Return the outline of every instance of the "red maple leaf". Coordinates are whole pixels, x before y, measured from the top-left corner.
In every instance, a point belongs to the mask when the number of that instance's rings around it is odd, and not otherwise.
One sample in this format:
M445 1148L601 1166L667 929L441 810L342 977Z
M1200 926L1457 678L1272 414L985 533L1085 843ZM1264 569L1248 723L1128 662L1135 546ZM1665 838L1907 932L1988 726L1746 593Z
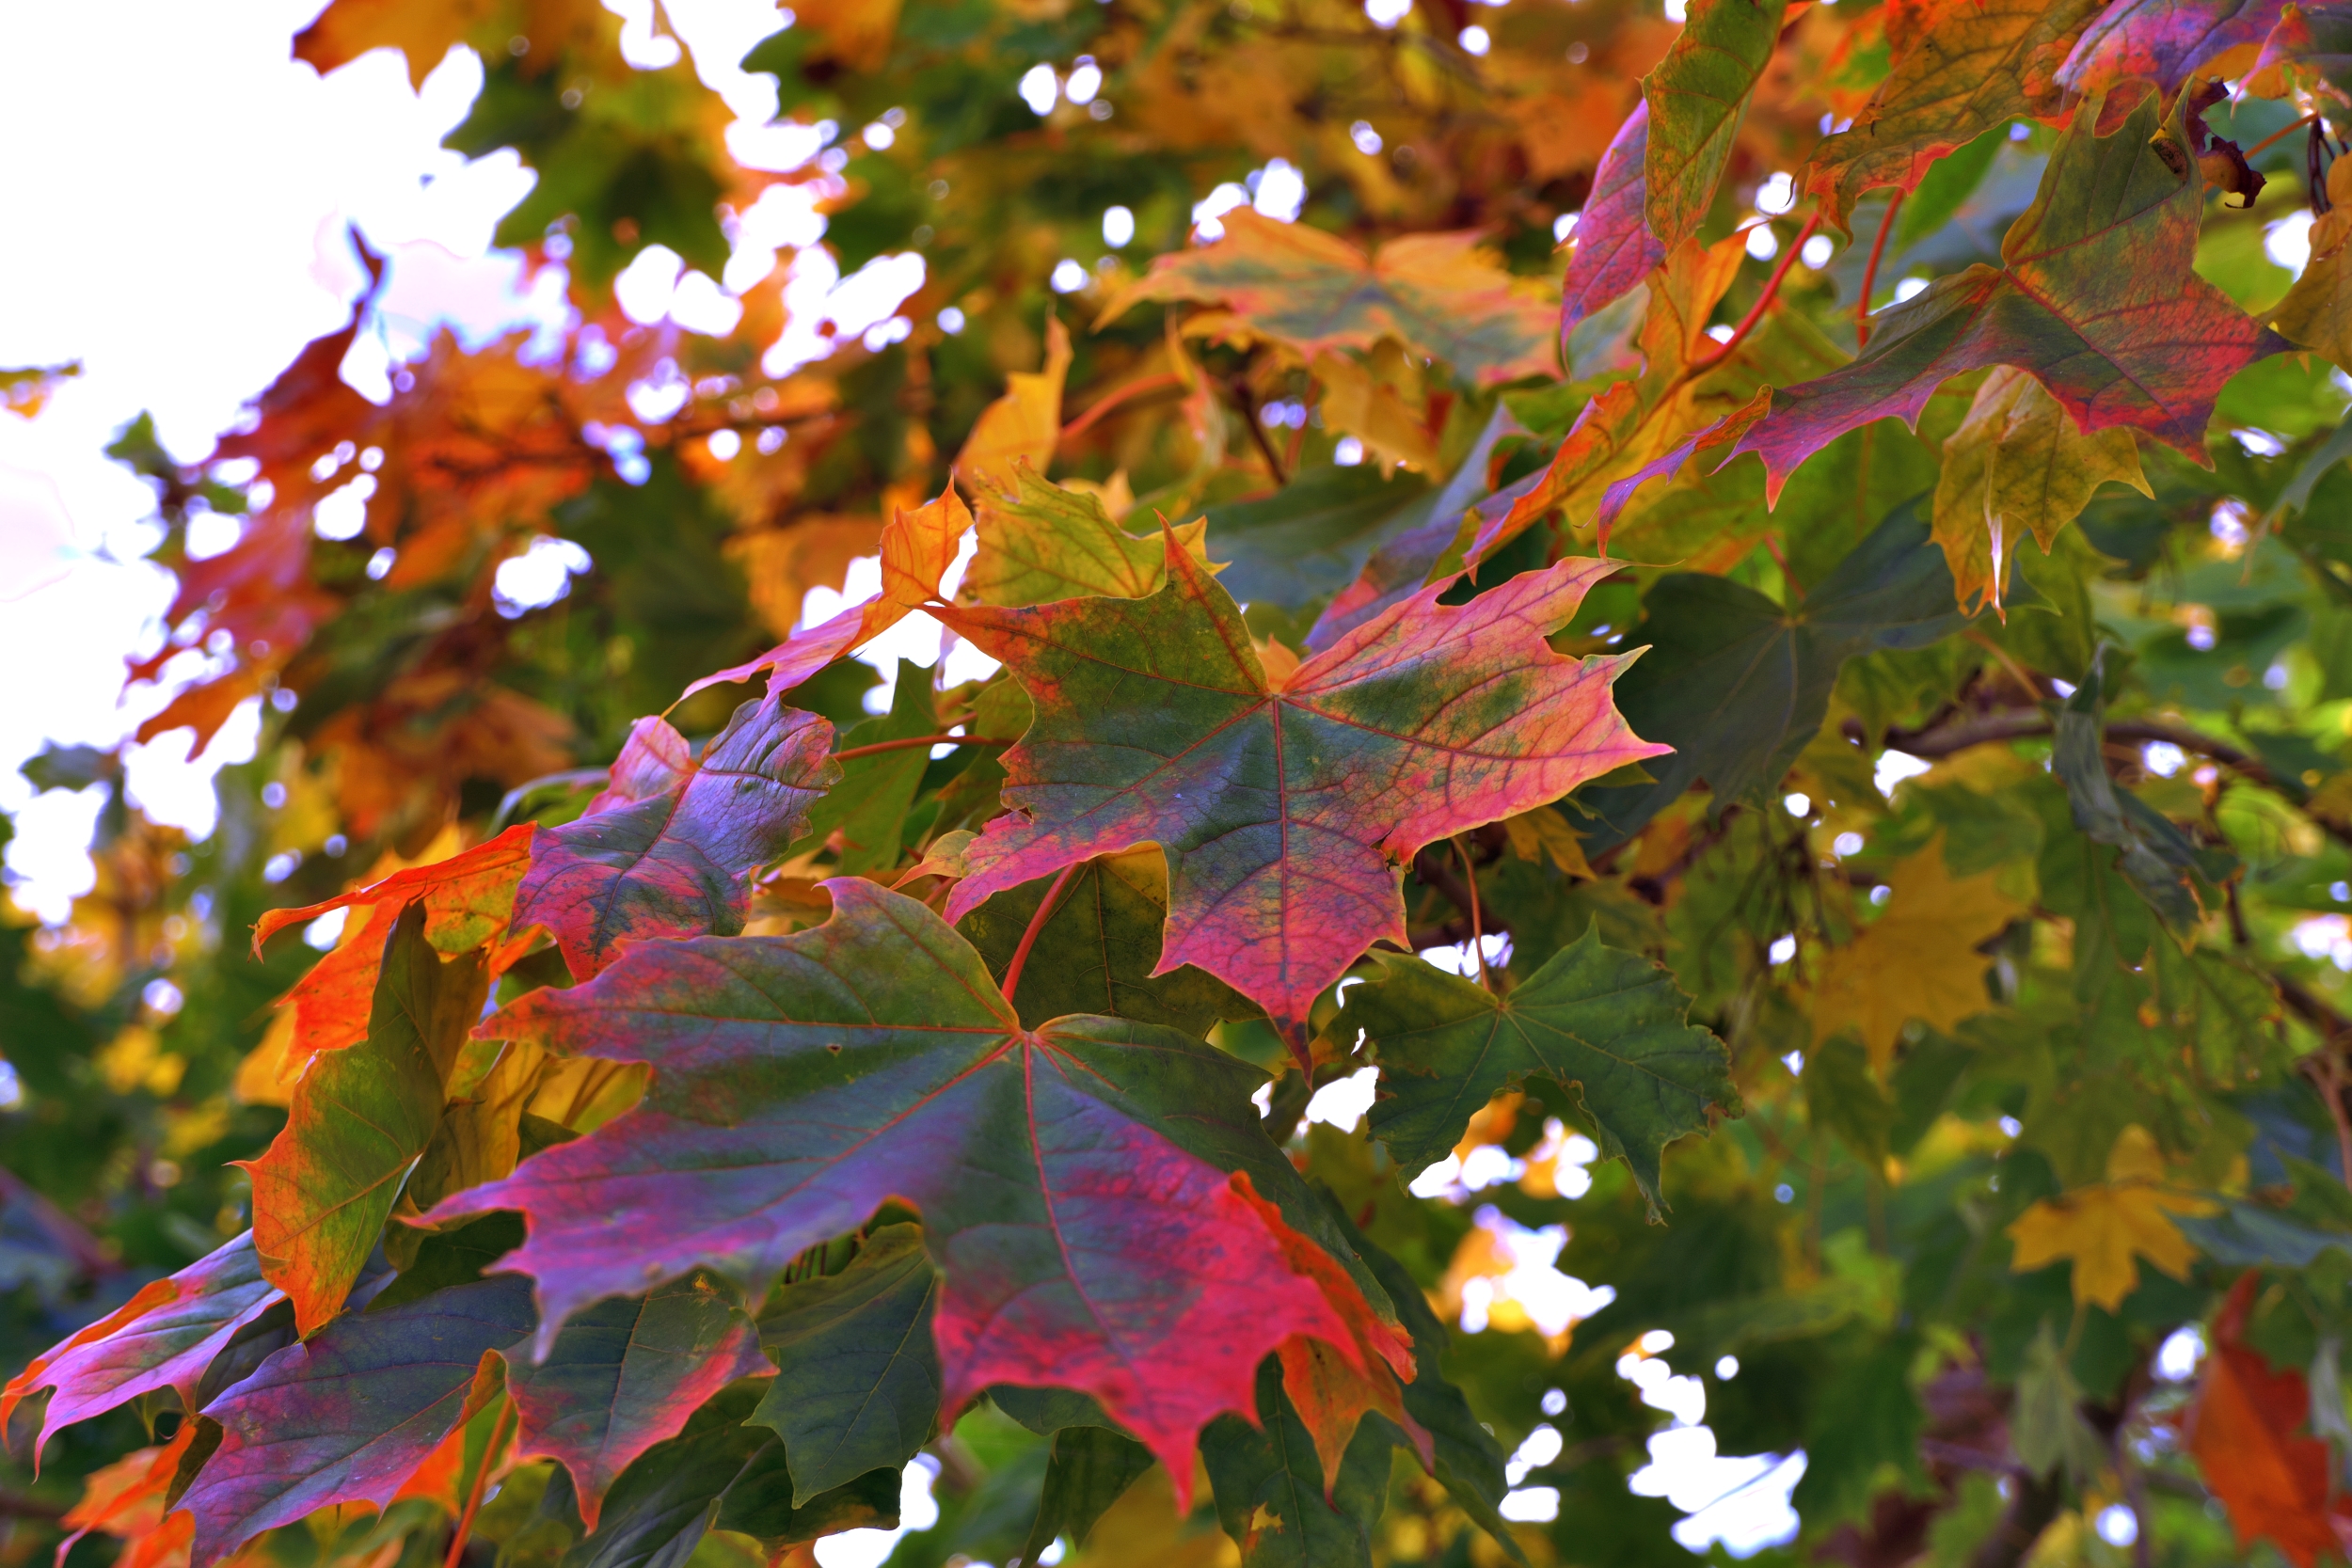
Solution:
M1278 680L1265 673L1231 595L1171 542L1164 588L1144 600L1076 599L1019 610L964 608L933 612L1012 669L1037 707L1034 727L1005 757L1007 815L990 822L946 907L956 920L995 893L1094 856L1157 843L1168 857L1170 901L1159 970L1195 963L1261 1003L1301 1048L1311 1005L1374 942L1406 940L1401 868L1424 844L1560 798L1581 783L1668 748L1641 741L1614 710L1609 687L1633 655L1575 660L1553 653L1543 639L1569 620L1588 587L1615 566L1581 558L1512 579L1461 607L1439 604L1440 584L1395 604Z
M1025 1031L974 949L925 906L858 879L834 879L834 915L818 928L782 938L713 937L634 944L591 982L526 995L482 1026L485 1037L530 1040L563 1053L652 1064L654 1079L642 1105L587 1136L532 1156L512 1177L446 1199L428 1220L512 1208L527 1216L529 1241L503 1264L537 1279L543 1352L566 1318L591 1303L707 1265L757 1298L796 1254L864 1225L887 1201L916 1209L943 1284L934 1322L947 1422L991 1384L1073 1387L1091 1394L1166 1462L1181 1491L1190 1480L1195 1433L1220 1411L1252 1411L1257 1364L1295 1334L1324 1339L1367 1375L1364 1345L1406 1376L1412 1361L1400 1330L1366 1307L1361 1266L1301 1267L1294 1229L1330 1231L1295 1171L1261 1132L1248 1096L1257 1071L1178 1032L1100 1018L1063 1019Z

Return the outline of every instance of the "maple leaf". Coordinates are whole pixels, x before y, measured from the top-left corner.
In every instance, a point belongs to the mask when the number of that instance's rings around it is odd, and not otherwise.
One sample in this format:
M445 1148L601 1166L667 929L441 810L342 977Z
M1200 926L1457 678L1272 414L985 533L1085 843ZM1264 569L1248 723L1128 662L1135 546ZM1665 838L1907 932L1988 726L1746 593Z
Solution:
M2236 52L2256 52L2281 18L2281 0L2115 0L2086 28L2058 72L2058 81L2071 92L2093 97L2128 79L2152 79L2168 98L2195 74L2220 77L2239 74L2224 58Z
M331 451L338 441L373 429L380 412L342 379L341 368L358 337L361 324L356 316L344 328L310 341L255 402L253 427L226 433L215 451L222 459L250 461L272 488L270 543L249 553L235 547L224 555L246 554L246 563L232 562L218 555L180 568L181 594L191 606L204 604L214 590L230 582L251 579L253 560L262 555L279 561L296 552L307 561L307 545L297 552L293 538L308 531L310 505L335 486L334 476L311 473L320 454ZM373 282L380 281L382 262L362 245L358 248Z
M1723 578L1677 573L1659 579L1645 596L1641 636L1655 645L1618 686L1618 705L1629 725L1675 748L1671 759L1650 766L1656 782L1586 788L1577 805L1599 821L1584 839L1585 853L1594 856L1625 841L1702 778L1716 800L1755 800L1774 790L1821 727L1840 669L1867 653L1926 647L1965 623L1954 609L1949 575L1939 553L1928 548L1928 527L1910 508L1898 508L1802 599L1786 609L1753 590Z
M1096 325L1107 325L1136 304L1156 301L1223 303L1253 332L1286 344L1311 359L1326 350L1370 350L1386 335L1414 353L1444 360L1467 381L1483 388L1534 375L1559 374L1549 291L1502 270L1483 255L1478 231L1406 236L1391 240L1373 258L1345 241L1303 224L1281 224L1250 211L1237 210L1224 215L1225 236L1214 245L1157 257L1147 274L1108 299Z
M1491 494L1487 476L1501 442L1528 433L1511 414L1507 401L1501 400L1452 476L1434 491L1422 491L1409 474L1394 476L1382 495L1400 499L1394 509L1373 513L1365 477L1353 485L1311 472L1298 476L1274 498L1213 510L1210 520L1216 549L1234 558L1226 581L1231 592L1301 609L1327 592L1326 559L1356 574L1326 605L1304 640L1308 650L1321 651L1446 574L1467 515L1508 512L1523 488L1538 482L1534 475ZM1415 485L1400 497L1399 486Z
M1012 463L1009 487L983 497L977 512L977 550L959 590L959 601L1017 607L1079 596L1143 597L1157 589L1162 581L1163 546L1158 538L1139 539L1119 529L1097 496L1052 484L1024 457ZM1196 558L1205 560L1203 537L1208 522L1203 518L1176 528L1177 538Z
M1406 393L1422 391L1420 375L1393 341L1383 341L1368 365L1343 354L1327 351L1315 356L1309 369L1320 388L1318 406L1326 429L1360 439L1374 467L1386 479L1402 464L1427 470L1438 458L1438 433L1430 428L1424 396L1413 398L1422 407L1407 406Z
M577 821L543 831L516 895L511 920L517 931L543 925L555 939L574 977L587 979L611 962L620 943L659 937L739 930L748 909L750 875L805 832L808 809L841 775L829 756L834 731L828 721L783 705L779 681L766 698L741 705L699 758L688 759L684 740L659 719L642 722L614 767L612 786L596 799L603 805ZM639 788L652 792L624 800L615 797Z
M1658 245L1669 252L1692 236L1711 205L1751 94L1772 54L1781 29L1783 0L1697 0L1664 58L1641 83L1648 114L1642 173L1646 227Z
M946 1277L934 1317L947 1420L993 1382L1073 1387L1095 1395L1184 1481L1198 1427L1221 1409L1247 1408L1256 1361L1293 1333L1313 1334L1358 1354L1351 1321L1324 1280L1298 1274L1283 1244L1290 1226L1325 1228L1292 1168L1260 1133L1247 1088L1256 1070L1176 1033L1103 1019L1068 1019L1025 1031L971 948L924 906L857 879L833 879L834 917L798 936L642 942L583 986L530 993L483 1026L485 1033L580 1055L651 1063L655 1076L641 1106L587 1136L528 1159L513 1177L444 1201L428 1220L513 1207L527 1215L530 1240L503 1266L533 1275L545 1315L540 1345L580 1307L701 1264L718 1270L755 1298L800 1250L856 1227L894 1197L924 1214L926 1245ZM1249 1200L1253 1181L1280 1203L1284 1227ZM1412 1363L1391 1329L1382 1352L1405 1371ZM1003 1239L1030 1237L1010 1256Z
M261 673L280 669L342 607L340 599L314 586L310 571L314 534L307 512L283 506L250 520L237 542L226 550L180 569L178 593L163 616L167 626L178 626L203 610L208 635L225 635L241 663L219 678L192 687L140 724L135 736L143 743L183 724L198 731L192 744L200 752L241 701L258 691ZM132 679L156 679L165 662L183 650L167 640L152 657L131 665Z
M1967 417L1944 446L1945 461L1933 501L1933 533L1952 571L1959 605L1972 613L1986 604L2000 608L2017 546L2028 533L2047 555L2063 525L2076 517L2104 482L2120 481L2153 498L2129 429L2109 429L2087 436L2030 373L2006 366L1994 369L1978 389Z
M2019 117L2045 112L2058 96L2057 71L2087 24L2100 12L2104 0L1983 0L1941 8L1921 40L1894 65L1852 126L1824 140L1810 158L1801 181L1804 191L1819 199L1823 217L1841 232L1849 232L1854 205L1868 189L1892 185L1901 192L1915 191L1937 161Z
M2316 217L2310 230L2311 257L2300 277L2269 314L2273 327L2296 345L2313 349L2340 367L2352 363L2352 249L2344 243L2352 237L2352 212L2344 204L2352 199L2352 167L2339 175L2338 165L2330 165L2326 181L2331 209Z
M1022 1547L1019 1561L1033 1562L1058 1539L1066 1539L1073 1549L1082 1548L1096 1523L1155 1462L1148 1449L1120 1433L1100 1426L1077 1425L1061 1428L1054 1433L1036 1518Z
M196 1422L187 1420L168 1443L136 1449L112 1464L91 1472L85 1480L81 1497L59 1522L76 1532L70 1541L93 1528L129 1541L153 1530L164 1523L166 1499L180 1464L196 1436Z
M1202 1450L1221 1522L1251 1568L1319 1568L1320 1564L1371 1562L1370 1529L1384 1502L1395 1440L1382 1418L1370 1418L1347 1446L1340 1466L1326 1472L1311 1435L1286 1396L1280 1368L1269 1366L1260 1371L1250 1418L1224 1417L1207 1433Z
M1145 600L1086 599L1017 610L957 609L939 617L1011 669L1036 705L1036 723L1005 757L1007 815L992 821L967 853L970 873L949 895L947 916L959 920L991 895L1092 856L1157 843L1169 863L1169 908L1158 974L1191 962L1261 1004L1300 1048L1310 1006L1373 941L1405 939L1400 868L1423 844L1557 798L1584 781L1663 750L1636 738L1610 704L1609 688L1631 656L1567 660L1542 643L1612 565L1581 559L1518 578L1458 608L1438 603L1442 584L1391 607L1276 682L1263 672L1231 596L1169 542L1164 589Z
M311 65L322 76L377 47L390 47L403 53L412 88L421 91L426 77L453 47L469 40L469 35L500 10L494 0L442 0L420 6L412 0L337 0L294 39L294 57Z
M80 1500L57 1522L71 1531L56 1547L60 1561L92 1529L124 1542L115 1560L118 1568L171 1568L187 1563L193 1518L183 1512L167 1515L167 1500L198 1432L197 1422L184 1419L170 1443L138 1449L87 1476Z
M529 1289L519 1280L494 1277L368 1312L343 1314L306 1340L280 1349L203 1409L202 1421L220 1432L219 1441L181 1502L195 1516L193 1568L210 1568L258 1534L340 1502L387 1503L451 1432L496 1394L497 1354L530 1336L533 1323Z
M1804 458L1840 434L1884 416L1913 423L1944 379L1970 369L2010 364L2031 372L2087 436L2119 426L2136 427L2202 464L2204 430L2220 387L2254 357L2260 326L2191 270L2201 212L2200 178L2187 152L2170 133L2157 138L2158 100L2145 93L2110 135L2098 134L2102 103L2082 104L2053 153L2033 205L2008 230L1998 268L1980 263L1935 280L1915 299L1882 311L1866 353L1846 369L1774 394L1772 412L1744 435L1731 454L1756 451L1766 463L1768 499Z
M972 517L951 484L939 498L916 509L898 511L882 531L881 543L882 589L872 599L849 607L818 626L803 628L755 659L706 675L687 687L680 701L712 685L745 681L765 671L771 676L771 692L785 692L904 618L907 613L935 597Z
M2296 1568L2310 1568L2321 1556L2343 1550L2344 1509L2330 1503L2333 1464L2328 1443L2317 1435L2299 1435L2313 1407L2305 1378L2296 1369L2275 1370L2244 1338L2262 1271L2249 1268L2231 1290L2214 1324L2211 1352L2185 1426L2184 1444L2197 1460L2207 1485L2227 1509L2242 1550L2268 1538Z
M167 1278L146 1284L126 1303L36 1357L0 1390L0 1430L8 1430L17 1403L43 1389L51 1390L31 1444L36 1467L49 1433L145 1394L168 1387L179 1392L184 1409L197 1408L196 1388L215 1358L236 1334L280 1299L278 1290L263 1277L250 1230Z
M1335 1211L1335 1221L1397 1307L1399 1319L1412 1338L1416 1373L1404 1388L1405 1408L1429 1440L1416 1450L1435 1460L1429 1470L1454 1501L1518 1561L1525 1556L1499 1511L1510 1484L1504 1466L1504 1455L1493 1433L1478 1418L1461 1389L1446 1378L1442 1362L1452 1336L1432 1307L1431 1296L1402 1263L1367 1239L1327 1197L1326 1203Z
M893 1225L875 1230L842 1272L787 1286L760 1321L759 1338L779 1373L750 1419L775 1432L792 1457L795 1505L876 1468L901 1469L930 1437L940 1416L942 1378L931 1325L941 1283L915 1226Z
M516 1457L549 1457L563 1463L573 1478L582 1521L595 1529L605 1495L625 1468L653 1444L674 1436L703 1403L729 1383L772 1370L760 1350L758 1335L723 1285L697 1272L642 1295L600 1302L564 1322L545 1359L510 1363L506 1381L519 1418Z
M1594 926L1502 998L1423 961L1381 956L1379 978L1349 989L1337 1030L1362 1029L1380 1066L1382 1093L1371 1109L1372 1131L1410 1177L1448 1155L1490 1098L1537 1075L1574 1091L1606 1154L1627 1161L1655 1219L1660 1212L1660 1158L1664 1145L1741 1110L1724 1046L1707 1030L1685 1022L1690 1001L1668 974L1644 958L1605 946Z
M405 868L332 898L299 908L266 911L256 922L251 948L257 958L270 937L294 925L306 924L331 911L362 906L389 906L395 915L414 901L423 904L425 939L438 951L450 956L480 945L507 923L517 881L530 862L534 825L523 822L466 851Z
M1637 105L1617 132L1594 171L1591 189L1571 237L1574 247L1563 284L1561 335L1564 344L1579 325L1642 283L1666 259L1666 248L1650 230L1646 219L1648 105L1645 102Z
M1815 976L1811 1006L1815 1039L1822 1042L1851 1027L1860 1036L1874 1067L1883 1072L1891 1062L1905 1024L1915 1019L1947 1033L1959 1022L1994 1005L1984 984L1985 958L1976 948L2029 911L2027 905L1998 891L1994 871L1956 879L1949 875L1942 835L1889 871L1884 911L1849 943L1823 952Z
M262 1272L293 1303L298 1331L310 1335L341 1309L391 1212L403 1180L425 1150L441 1118L450 1073L469 1028L480 1015L489 984L485 953L476 950L444 961L424 939L425 911L411 905L388 932L365 1040L313 1056L294 1090L287 1123L260 1160L241 1163L254 1182L254 1241Z
M2007 1228L2014 1243L2011 1269L2024 1274L2070 1258L2074 1301L2116 1312L2138 1283L2138 1257L2175 1278L2185 1280L2197 1250L2171 1222L2170 1213L2197 1215L2217 1212L2215 1204L2165 1187L2165 1162L2151 1134L2135 1124L2120 1133L2108 1156L2106 1181L2070 1191L2057 1198L2039 1200Z
M392 925L412 903L422 904L425 941L444 956L463 953L482 944L506 927L519 882L530 864L536 825L524 822L476 847L460 852L454 826L438 834L412 865L388 855L376 869L398 868L335 897L303 908L265 911L255 925L251 949L257 957L272 935L340 909L349 911L336 946L278 1001L283 1030L257 1050L251 1086L286 1097L266 1102L288 1103L294 1085L312 1055L363 1040L388 936Z
M2280 8L2279 19L2243 79L2249 91L2263 96L2284 95L2294 84L2328 93L2339 101L2352 100L2346 85L2352 82L2352 9L2339 4L2311 4Z
M1017 474L1024 466L1041 471L1049 466L1059 438L1061 403L1064 382L1073 356L1066 327L1049 311L1045 362L1041 372L1011 372L1005 394L982 410L954 465L957 475L977 496L1014 498L1022 492Z
M1352 1355L1321 1337L1296 1333L1280 1342L1277 1355L1286 1397L1309 1431L1327 1477L1336 1477L1341 1458L1368 1416L1379 1415L1411 1445L1426 1470L1435 1468L1433 1440L1405 1410L1402 1386L1388 1356L1403 1342L1395 1324L1376 1315L1342 1265L1327 1249L1284 1226L1279 1209L1250 1191L1240 1196L1263 1216L1298 1274L1321 1281L1325 1297L1338 1307L1353 1337ZM1348 1233L1344 1214L1333 1211L1327 1214L1335 1234ZM1418 1371L1417 1358L1407 1371Z

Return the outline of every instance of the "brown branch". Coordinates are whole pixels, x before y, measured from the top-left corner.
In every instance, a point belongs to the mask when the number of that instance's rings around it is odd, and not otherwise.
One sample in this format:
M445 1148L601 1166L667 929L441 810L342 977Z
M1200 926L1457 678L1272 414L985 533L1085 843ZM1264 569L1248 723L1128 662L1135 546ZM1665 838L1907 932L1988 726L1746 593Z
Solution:
M1889 730L1884 736L1885 746L1925 759L1942 759L1976 745L2051 735L2055 728L2052 717L2037 708L1998 709L1915 731ZM2119 720L2105 724L2102 735L2109 741L2125 744L2166 742L2201 756L2249 782L2288 794L2299 803L2304 792L2299 781L2281 781L2258 758L2229 743L2168 721Z
M1975 1447L1933 1438L1922 1438L1918 1449L1923 1459L1950 1467L2003 1476L2013 1476L2020 1473L2020 1467L2001 1456Z
M69 1505L38 1497L29 1494L0 1487L0 1518L24 1518L55 1521L62 1518L69 1509Z
M1415 877L1426 886L1435 889L1467 917L1471 913L1475 901L1473 895L1444 859L1430 848L1425 848L1415 856L1412 867Z

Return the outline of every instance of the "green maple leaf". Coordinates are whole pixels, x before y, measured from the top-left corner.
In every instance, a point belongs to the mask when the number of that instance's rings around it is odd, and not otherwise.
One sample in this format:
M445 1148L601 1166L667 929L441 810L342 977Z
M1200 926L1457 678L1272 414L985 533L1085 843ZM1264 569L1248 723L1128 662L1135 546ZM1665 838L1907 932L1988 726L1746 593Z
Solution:
M1360 1028L1382 1069L1383 1096L1372 1107L1371 1126L1409 1179L1445 1156L1492 1096L1534 1075L1575 1089L1605 1153L1627 1161L1655 1216L1660 1208L1660 1156L1664 1145L1741 1110L1723 1042L1685 1019L1690 1003L1668 974L1645 958L1604 946L1596 927L1549 959L1505 998L1420 960L1383 957L1378 978L1349 989L1337 1027L1345 1038Z

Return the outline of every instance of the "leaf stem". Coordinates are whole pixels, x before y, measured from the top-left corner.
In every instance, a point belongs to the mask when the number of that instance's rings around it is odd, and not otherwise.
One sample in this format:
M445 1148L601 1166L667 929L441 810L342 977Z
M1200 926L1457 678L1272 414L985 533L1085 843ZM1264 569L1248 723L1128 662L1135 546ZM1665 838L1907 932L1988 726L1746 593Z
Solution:
M940 734L884 740L850 748L832 753L834 759L838 761L866 755L935 745L963 745L1002 748L1013 745L1013 740L948 734Z
M1012 955L1000 983L1000 989L1009 1005L1012 1001L1021 976L1032 948L1068 884L1082 863L1073 863L1059 873L1041 901Z
M505 1440L516 1409L510 1396L497 1417L455 1527L443 1568L459 1568L470 1529L483 1497L489 1474L501 1447Z
M1266 434L1256 404L1244 379L1237 376L1229 385L1229 391L1256 447L1277 486L1286 485L1287 478L1284 468Z
M1875 278L1889 237L1893 230L1896 219L1908 193L1898 188L1884 214L1866 266L1856 308L1857 354L1867 344L1870 328L1870 303L1875 284Z
M2249 160L2293 134L2320 119L2319 112L2315 111L2300 118L2246 150L2242 155Z
M1798 233L1786 248L1755 304L1715 352L1693 364L1686 373L1685 380L1712 369L1729 356L1758 324L1778 292L1784 278L1797 259L1801 248L1816 230L1820 220L1818 212L1807 218Z
M1184 386L1184 377L1171 372L1140 378L1117 388L1098 399L1084 411L1060 429L1057 444L1074 439L1098 420L1130 400L1169 388Z
M1493 987L1488 972L1483 942L1483 924L1474 865L1460 835L1456 833L1451 841L1454 848L1462 864L1465 886L1469 902L1468 911L1470 922L1470 945L1477 968L1478 982L1482 989L1491 991Z

